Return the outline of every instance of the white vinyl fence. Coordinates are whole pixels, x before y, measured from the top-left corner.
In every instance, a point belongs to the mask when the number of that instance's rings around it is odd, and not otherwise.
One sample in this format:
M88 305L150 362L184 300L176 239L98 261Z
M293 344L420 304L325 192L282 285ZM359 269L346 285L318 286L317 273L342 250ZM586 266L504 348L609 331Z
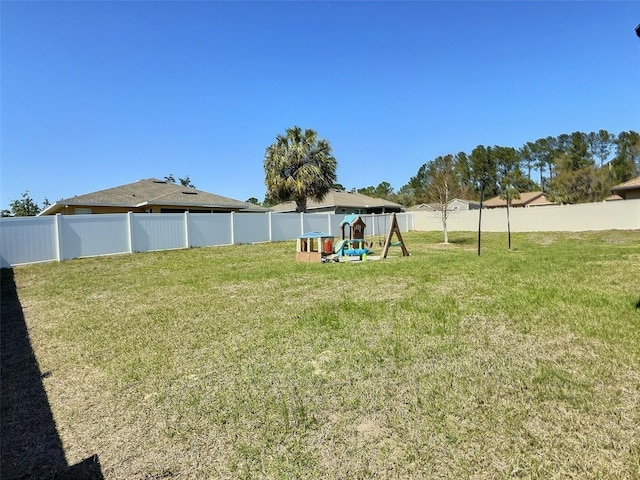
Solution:
M94 256L197 247L292 240L302 234L313 231L323 231L340 239L341 235L340 223L345 216L329 213L301 214L297 213L143 214L114 214L0 218L0 267ZM516 232L549 231L638 230L640 243L640 200L621 201L559 206L551 206L510 209L511 231ZM397 215L400 231L443 231L439 212L413 212ZM478 231L479 210L450 212L447 226L449 231ZM506 232L506 209L482 209L482 232ZM382 239L389 229L391 215L361 215L366 224L366 236Z
M340 222L344 219L344 215L325 213L316 214L278 213L162 214L124 214L68 215L7 218L0 219L0 267L41 262L60 261L75 258L183 248L292 240L305 233L313 231L322 231L339 238L341 234ZM389 230L391 215L361 215L367 226L366 236L383 236ZM413 229L411 214L397 214L400 230L405 232Z
M509 208L511 232L562 231L571 232L619 229L620 230L640 230L640 200L619 201L522 208ZM468 210L470 211L449 212L447 222L447 230L452 231L477 231L479 222L479 210ZM491 232L507 232L507 216L506 208L482 209L482 231ZM441 212L414 212L413 226L416 231L442 231Z

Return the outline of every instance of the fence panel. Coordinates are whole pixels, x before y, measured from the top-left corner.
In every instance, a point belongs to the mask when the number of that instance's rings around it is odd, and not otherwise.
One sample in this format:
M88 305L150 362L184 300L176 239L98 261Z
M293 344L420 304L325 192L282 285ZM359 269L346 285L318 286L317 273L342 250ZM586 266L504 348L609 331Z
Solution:
M154 214L141 213L139 214L133 214L132 228L133 236L133 251L138 252L186 248L186 234L185 215L178 213Z
M412 230L412 215L407 213L400 213L396 215L398 224L398 226L401 232L407 232L411 230Z
M0 267L5 268L14 265L51 261L57 260L57 243L55 221L56 217L23 217L2 219L0 231Z
M301 230L301 222L299 213L275 213L271 215L271 241L282 241L294 239L303 233Z
M312 232L312 231L319 232L329 233L330 221L330 216L326 213L316 213L314 214L305 214L303 217L303 233Z
M306 231L324 231L338 238L342 237L340 223L345 217L340 214L302 214L296 213L248 214L119 214L6 218L0 219L0 267L89 256L171 249L229 244L293 240ZM609 229L640 230L640 199L622 201L572 205L523 208L510 209L511 227L513 232L605 230ZM401 231L442 231L440 212L414 212L396 215ZM451 212L447 223L448 231L477 231L479 210ZM506 209L482 209L482 230L488 232L506 232ZM361 215L367 226L366 237L383 238L389 230L391 215Z
M262 213L244 213L240 214L234 214L233 220L234 230L234 244L243 244L259 242L265 242L269 241L269 215Z
M202 247L218 245L228 245L232 243L231 219L231 214L227 213L222 213L218 214L189 214L189 234L190 246L195 247Z
M640 200L627 200L621 201L521 208L510 208L511 231L516 232L561 231L580 231L617 229L626 230L633 230L640 229ZM450 212L447 222L448 231L478 231L479 210L467 210L469 211ZM506 232L507 228L506 208L482 209L482 231L489 232ZM420 231L442 231L442 225L440 218L440 212L414 212L414 229Z
M113 214L109 215L71 215L59 217L61 230L62 246L62 259L70 259L82 257L128 253L129 249L129 234L127 214Z

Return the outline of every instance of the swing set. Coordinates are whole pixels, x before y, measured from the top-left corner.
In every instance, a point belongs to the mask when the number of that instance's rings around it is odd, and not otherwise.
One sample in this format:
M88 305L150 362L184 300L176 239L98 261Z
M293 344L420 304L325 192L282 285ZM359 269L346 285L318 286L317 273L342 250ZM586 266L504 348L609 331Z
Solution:
M373 239L367 241L365 232L366 226L361 217L357 215L349 215L344 218L340 225L342 230L342 239L337 242L334 247L335 253L339 256L357 256L364 259L374 245ZM387 258L390 246L401 247L403 257L411 255L407 249L400 231L395 213L392 213L390 227L384 240L382 240L381 229L377 228L378 236L378 244L382 248L382 252L379 258ZM376 226L380 226L380 218L376 218ZM394 233L398 240L392 241Z
M382 234L381 221L380 216L375 216L375 231L373 237L368 243L364 242L368 245L368 248L372 248L377 241L378 246L382 248L382 253L380 258L386 258L390 247L401 247L403 256L410 256L402 237L397 221L396 214L392 212L390 227L385 238ZM398 239L396 241L392 241L394 233Z
M381 258L386 258L390 247L393 246L397 246L401 247L403 256L409 256L410 254L407 249L402 238L401 232L397 222L396 214L392 212L391 220L391 224L382 248ZM394 234L396 235L397 241L393 243L392 239Z

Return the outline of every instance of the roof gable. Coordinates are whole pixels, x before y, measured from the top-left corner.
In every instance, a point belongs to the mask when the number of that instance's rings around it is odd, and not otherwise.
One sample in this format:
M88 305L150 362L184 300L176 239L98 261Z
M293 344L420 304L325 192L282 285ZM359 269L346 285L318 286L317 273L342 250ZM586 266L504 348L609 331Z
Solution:
M640 189L640 176L637 177L622 183L615 186L611 188L612 193L613 192L622 191L620 190Z
M382 198L371 197L355 192L340 190L330 190L320 203L310 198L307 202L307 211L322 208L334 208L338 207L363 209L380 208L390 208L398 210L402 209L401 205ZM274 211L284 212L295 211L296 207L295 202L285 202L273 207Z
M247 209L259 209L254 205L230 198L214 194L158 179L151 178L103 190L59 200L52 207L63 205L77 205L102 207L106 206L135 208L156 205L191 207Z
M519 194L519 198L510 199L510 206L515 207L521 207L529 205L544 205L553 204L547 198L544 192L538 191L532 192L523 192ZM506 199L501 198L499 195L484 202L484 206L488 208L495 207L506 207L507 204Z

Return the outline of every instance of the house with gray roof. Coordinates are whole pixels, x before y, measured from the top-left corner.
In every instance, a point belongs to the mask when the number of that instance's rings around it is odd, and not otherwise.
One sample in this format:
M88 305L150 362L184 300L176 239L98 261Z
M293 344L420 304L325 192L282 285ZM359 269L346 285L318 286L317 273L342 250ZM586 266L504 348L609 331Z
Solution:
M479 202L456 198L452 198L447 204L447 211L455 211L453 212L479 209L480 207ZM423 203L408 208L407 211L416 212L442 212L442 203L431 203L427 204Z
M267 212L266 208L249 203L214 194L162 180L151 178L132 183L90 193L59 200L42 211L39 215L54 215L59 213L65 215L86 214L123 213L129 212L138 213L181 213L185 212L200 213L257 212Z
M377 214L403 211L403 206L399 204L380 198L370 197L353 191L349 191L333 189L328 192L320 203L311 199L307 199L307 213L318 213L327 212L339 214ZM294 200L276 205L271 208L274 212L281 213L296 212L296 204Z

